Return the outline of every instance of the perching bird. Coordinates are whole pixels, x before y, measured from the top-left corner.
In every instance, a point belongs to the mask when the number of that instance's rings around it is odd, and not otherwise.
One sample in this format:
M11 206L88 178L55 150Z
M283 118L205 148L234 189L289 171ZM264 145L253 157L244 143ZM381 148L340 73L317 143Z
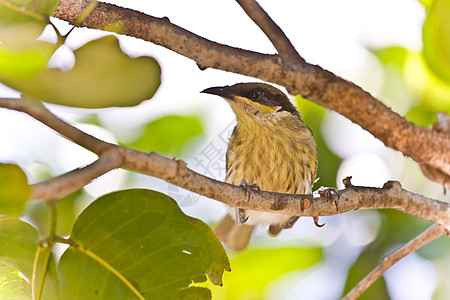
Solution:
M262 83L240 83L232 86L214 87L206 89L201 92L221 96L229 103L237 119L237 124L232 133L226 155L226 183L247 187L256 187L262 190L282 193L303 194L311 193L313 184L315 180L318 161L316 144L313 132L302 119L300 114L284 93L272 86ZM282 229L291 228L297 220L298 216L293 216L229 207L229 213L214 229L217 237L233 250L240 251L244 249L249 242L254 226L260 224L268 224L270 234L277 235Z

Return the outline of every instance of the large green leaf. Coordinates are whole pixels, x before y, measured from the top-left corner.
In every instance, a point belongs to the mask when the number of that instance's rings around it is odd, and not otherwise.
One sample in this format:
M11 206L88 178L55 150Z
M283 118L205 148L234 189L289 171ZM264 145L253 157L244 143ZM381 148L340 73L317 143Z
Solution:
M163 154L171 156L179 156L193 138L200 137L203 133L203 129L198 117L194 116L180 116L171 115L162 117L147 124L141 137L134 142L127 145L127 146L144 151L157 151Z
M26 201L28 201L30 196L30 190L25 173L21 169L19 166L12 164L0 164L0 214L17 215L21 213L24 207Z
M69 248L62 256L59 265L63 299L137 299L143 297L150 299L204 299L210 297L210 292L206 289L198 287L189 287L191 283L205 281L207 275L214 284L220 284L223 271L229 269L229 264L224 250L209 227L201 221L184 215L174 200L163 194L154 191L139 189L115 192L97 199L81 213L76 222L70 237L78 246Z
M6 265L23 274L27 277L30 284L32 280L33 266L35 257L38 250L38 244L39 236L37 231L30 225L22 221L15 219L0 220L0 263ZM55 261L51 254L49 258L48 268L46 274L42 295L42 299L58 299L58 283L56 273ZM47 248L43 247L40 251L37 271L36 282L39 282L43 272L43 265L46 260L45 255ZM22 285L16 287L22 290ZM37 283L36 291L39 285Z
M70 106L88 108L98 108L116 106L132 106L152 97L160 85L160 78L161 70L155 59L148 57L130 58L121 51L118 40L113 36L109 36L90 42L74 51L76 62L72 70L64 71L57 69L49 68L31 78L19 79L2 76L0 78L4 83L28 96L52 103Z
M434 0L429 11L423 27L424 56L431 70L445 82L450 83L450 0Z

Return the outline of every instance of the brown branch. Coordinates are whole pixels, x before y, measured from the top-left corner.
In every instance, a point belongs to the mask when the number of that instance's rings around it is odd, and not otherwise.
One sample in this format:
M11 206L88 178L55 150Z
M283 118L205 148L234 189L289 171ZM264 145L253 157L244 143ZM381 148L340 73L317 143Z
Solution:
M114 169L120 167L120 156L116 155L113 151L106 151L100 155L99 158L91 164L82 168L79 168L72 171L51 179L32 185L32 194L34 199L45 199L46 202L51 202L62 198L85 186L93 180Z
M156 18L133 10L99 2L97 8L82 22L81 26L98 29L113 31L145 40L162 46L194 60L202 68L209 67L246 75L279 84L286 87L290 93L300 95L337 112L363 127L390 147L399 151L419 163L424 164L450 175L450 136L433 130L428 130L409 122L380 102L361 88L317 66L285 59L277 55L268 55L235 48L213 42L203 38L173 24L166 18ZM89 2L88 0L61 0L58 7L53 16L72 23L78 18Z
M20 99L0 98L0 106L5 108L14 109L14 110L24 112L36 119L40 121L44 124L53 129L59 134L79 145L99 155L107 149L107 143L99 143L97 138L85 133L74 126L67 126L68 124L48 111L40 101L28 99Z
M284 58L299 62L305 63L304 59L299 55L295 48L279 26L277 25L257 2L253 0L236 0L246 13L265 34L269 39L277 50L279 55Z
M343 299L346 300L352 300L356 299L365 291L379 278L393 265L401 259L411 253L417 250L428 243L444 234L445 234L445 229L437 224L434 224L425 231L410 241L402 247L393 253L385 257L380 265L379 265L370 273L353 288Z
M104 157L107 162L101 167L90 166L56 178L43 183L34 185L32 198L54 199L56 194L61 197L78 189L79 185L72 185L75 176L83 176L83 181L87 183L96 178L109 168L120 167L163 179L168 182L191 191L222 202L231 206L298 216L318 216L333 215L362 208L392 208L440 224L450 232L450 203L434 200L402 189L399 182L387 182L383 188L358 187L352 186L348 178L345 182L346 189L339 191L340 197L338 208L324 196L283 194L268 192L254 193L249 201L241 187L232 185L209 178L190 170L183 161L170 159L160 155L155 152L147 153L102 141L79 130L55 116L41 104L37 102L14 99L0 99L0 107L17 110L29 114L39 121L78 144Z

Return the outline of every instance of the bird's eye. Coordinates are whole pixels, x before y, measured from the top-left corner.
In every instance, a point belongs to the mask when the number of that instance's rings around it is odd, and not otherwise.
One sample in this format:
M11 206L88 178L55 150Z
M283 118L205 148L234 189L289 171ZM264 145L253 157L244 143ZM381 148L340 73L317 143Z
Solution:
M251 92L250 96L252 100L257 100L261 97L262 93L261 91L255 91Z

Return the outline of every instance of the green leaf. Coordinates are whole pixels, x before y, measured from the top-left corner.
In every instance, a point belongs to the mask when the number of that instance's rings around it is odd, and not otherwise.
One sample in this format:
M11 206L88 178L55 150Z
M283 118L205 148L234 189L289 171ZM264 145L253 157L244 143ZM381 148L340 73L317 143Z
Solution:
M32 226L22 221L15 219L0 220L0 263L8 266L20 272L27 277L29 282L31 282L34 261L38 247L39 234ZM43 294L43 299L58 299L58 283L54 258L50 254L49 261L49 266L46 272ZM41 248L40 254L37 266L37 283L42 276L42 268L44 261L44 254L47 248Z
M33 263L38 244L39 236L38 232L31 225L16 219L0 220L0 262L16 269L22 273L28 278L31 278L33 266Z
M2 299L31 299L31 292L29 284L22 278L17 270L4 264L0 264L0 295L2 295Z
M426 107L422 106L414 106L409 110L405 116L407 120L425 128L429 128L430 125L436 123L436 113L433 111L429 111Z
M160 78L161 70L155 59L148 57L130 58L121 51L118 40L113 36L108 36L88 43L74 52L76 62L73 70L67 71L51 68L44 71L31 78L21 80L5 77L1 78L4 83L26 95L48 102L68 106L88 108L99 108L117 106L132 106L152 97L160 85Z
M36 40L42 33L44 26L37 24L19 24L21 25L11 26L4 28L0 31L0 60L0 79L7 83L9 78L13 83L16 80L22 80L32 78L47 68L47 63L58 46L40 40Z
M287 273L304 269L312 266L322 260L322 248L292 248L258 249L252 249L231 259L231 266L232 272L224 274L224 286L219 288L217 287L212 288L214 299L263 299L266 287L279 277Z
M9 24L26 23L35 22L40 23L47 22L47 17L51 15L57 7L59 1L55 0L2 0L0 3L0 26L9 25Z
M116 192L97 199L80 214L74 226L70 239L76 243L77 247L70 247L62 256L59 265L63 299L137 299L143 297L150 299L178 299L182 296L188 299L195 299L201 295L201 299L209 298L209 290L197 287L189 287L191 283L205 281L207 275L214 284L220 284L223 271L229 269L229 264L224 250L209 227L201 221L184 215L174 200L163 194L148 190L135 189Z
M434 0L431 6L423 27L423 51L426 62L432 71L445 82L450 83L450 5L450 1L446 0Z
M168 116L162 117L147 124L141 137L134 142L127 145L127 146L144 151L157 151L163 154L171 156L180 156L182 152L188 145L187 143L194 138L203 135L203 129L198 117L192 116L182 116L170 115Z
M426 8L428 9L431 5L433 1L434 0L417 0L425 6L425 8Z
M25 205L26 201L28 201L30 196L30 188L28 184L26 175L19 166L12 164L4 164L0 163L0 214L13 215L17 215L21 213Z
M372 49L371 51L374 55L378 56L377 57L383 65L384 66L393 66L397 67L401 70L402 70L404 66L409 53L407 49L400 47L386 47L388 48L376 49Z

